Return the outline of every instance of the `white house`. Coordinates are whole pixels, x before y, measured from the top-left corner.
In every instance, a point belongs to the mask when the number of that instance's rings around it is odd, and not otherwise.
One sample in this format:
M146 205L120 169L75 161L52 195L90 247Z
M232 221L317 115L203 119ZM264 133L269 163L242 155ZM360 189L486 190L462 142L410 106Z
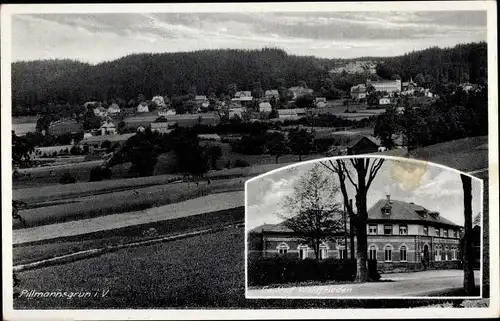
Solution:
M387 97L382 97L384 98L380 98L379 103L379 105L387 105L391 104L391 99Z
M295 119L300 118L306 116L306 109L302 108L294 108L292 109L278 109L278 115L280 119Z
M107 121L103 123L99 129L101 131L101 135L113 135L117 133L115 125L111 122L107 122Z
M233 101L252 101L253 99L252 94L251 96L251 91L240 91L235 93L234 98L230 99Z
M149 110L148 105L144 102L140 103L137 107L137 112L140 113L149 112Z
M259 112L270 112L272 111L272 107L270 103L266 102L261 102L259 105Z
M151 123L151 129L153 132L166 133L170 133L173 129L174 125L175 127L176 122L155 122Z
M158 116L166 116L164 117L169 116L176 115L176 111L174 109L170 109L166 111L160 111L158 112Z
M114 115L120 113L120 108L116 103L112 103L108 108L107 111L108 115Z
M242 107L233 107L229 109L229 118L232 118L237 115L238 116L241 118L243 113L246 112L246 108Z
M275 99L279 99L280 95L278 90L266 90L264 96L268 100L274 97Z

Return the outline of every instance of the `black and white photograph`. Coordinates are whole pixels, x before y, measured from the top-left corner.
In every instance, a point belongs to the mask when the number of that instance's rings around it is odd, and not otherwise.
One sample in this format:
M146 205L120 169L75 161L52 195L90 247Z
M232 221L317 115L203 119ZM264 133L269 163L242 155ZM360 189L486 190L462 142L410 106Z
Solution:
M483 181L467 174L430 163L399 158L370 158L352 157L306 162L291 168L280 169L247 181L246 189L247 269L247 297L273 298L344 297L366 298L389 297L480 297L482 273L481 227L483 211L482 194Z
M499 315L498 251L498 197L498 173L497 22L495 1L397 2L322 2L111 4L1 4L1 82L3 310L7 319L123 319L326 318L352 318L352 310L359 317L432 317L436 315L458 317Z

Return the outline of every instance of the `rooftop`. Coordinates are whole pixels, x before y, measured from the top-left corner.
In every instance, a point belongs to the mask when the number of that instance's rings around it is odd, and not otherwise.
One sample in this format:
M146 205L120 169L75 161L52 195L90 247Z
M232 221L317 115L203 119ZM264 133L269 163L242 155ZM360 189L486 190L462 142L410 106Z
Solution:
M374 204L368 211L368 220L392 220L415 221L431 223L457 227L460 226L444 218L439 215L435 216L429 213L436 213L420 205L396 200L390 200L390 204L387 199L381 199ZM382 213L382 208L388 205L391 205L391 214L387 215ZM418 213L420 211L424 212L427 214L423 216Z

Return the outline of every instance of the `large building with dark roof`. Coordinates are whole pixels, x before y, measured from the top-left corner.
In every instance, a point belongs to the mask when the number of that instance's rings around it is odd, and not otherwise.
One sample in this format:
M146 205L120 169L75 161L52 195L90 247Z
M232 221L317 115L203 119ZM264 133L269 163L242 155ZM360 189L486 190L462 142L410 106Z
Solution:
M389 194L386 199L379 200L368 211L367 231L368 237L368 259L377 259L377 265L382 272L393 272L415 270L426 268L445 268L456 267L460 262L460 239L462 227L440 216L438 212L430 210L420 205L391 199ZM248 252L249 258L268 257L279 255L285 255L303 259L308 258L315 258L314 250L309 246L301 243L294 232L281 224L264 224L249 231L248 240ZM333 258L342 259L350 256L350 237L346 237L347 231L332 235L331 239L324 242L320 248L320 259Z

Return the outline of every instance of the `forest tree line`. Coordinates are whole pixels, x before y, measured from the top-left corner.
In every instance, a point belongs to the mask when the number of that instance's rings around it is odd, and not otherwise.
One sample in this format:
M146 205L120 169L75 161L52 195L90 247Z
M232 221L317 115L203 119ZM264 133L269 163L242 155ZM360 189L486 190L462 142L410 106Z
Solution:
M156 95L175 97L191 94L216 95L231 95L238 90L251 90L256 97L268 89L284 89L301 84L313 89L317 94L331 99L339 98L348 93L351 86L365 82L369 77L373 80L399 78L406 80L410 78L431 88L439 84L451 82L457 83L466 82L485 84L487 75L487 47L485 42L459 45L452 48L431 48L395 57L377 58L384 63L377 65L377 75L362 74L334 73L328 72L339 60L290 55L281 49L267 48L260 50L205 50L183 53L139 54L130 55L113 61L92 65L70 60L50 60L12 63L12 93L13 115L32 115L50 112L50 106L57 104L82 104L88 101L106 101L118 99L125 103L141 95L150 98Z

